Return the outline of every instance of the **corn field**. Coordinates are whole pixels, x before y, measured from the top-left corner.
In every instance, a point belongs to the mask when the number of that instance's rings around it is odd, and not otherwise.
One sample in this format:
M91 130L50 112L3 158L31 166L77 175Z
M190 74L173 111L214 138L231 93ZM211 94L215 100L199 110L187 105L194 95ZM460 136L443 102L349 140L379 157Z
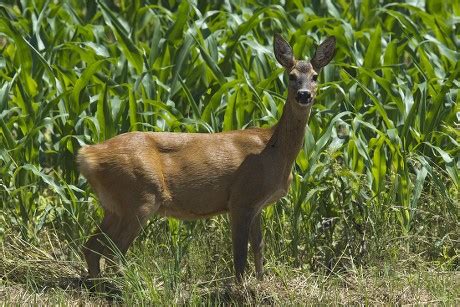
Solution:
M281 33L292 45L296 58L309 59L317 45L330 35L337 38L337 49L334 61L323 70L318 80L321 88L313 108L302 149L293 168L294 180L286 197L264 210L264 232L269 276L285 276L276 268L283 265L285 271L344 274L350 270L412 255L438 269L457 273L460 266L459 178L460 160L460 2L431 0L275 1L239 1L63 0L2 0L0 6L0 230L2 257L0 275L5 285L30 272L30 245L43 249L51 262L69 261L84 270L79 248L100 220L102 212L94 193L78 171L75 158L79 147L100 142L127 131L161 131L208 133L274 125L280 117L287 92L287 76L273 57L273 33ZM208 279L228 278L232 275L230 235L228 217L223 216L189 223L154 216L129 254L134 258L125 260L127 272L121 283L124 301L182 302L175 289L185 288L196 303L204 298L222 302L225 298L195 294L200 292L190 285ZM38 289L46 277L37 272L31 289ZM382 298L382 302L402 303L411 301L389 301Z

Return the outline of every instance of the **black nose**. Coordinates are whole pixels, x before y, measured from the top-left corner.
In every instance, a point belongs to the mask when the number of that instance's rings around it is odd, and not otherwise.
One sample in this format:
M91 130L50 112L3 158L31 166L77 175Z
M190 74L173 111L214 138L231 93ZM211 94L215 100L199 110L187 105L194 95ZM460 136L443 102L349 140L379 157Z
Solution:
M311 98L311 93L307 90L300 90L297 92L296 99L299 103L303 103L306 104L310 102Z

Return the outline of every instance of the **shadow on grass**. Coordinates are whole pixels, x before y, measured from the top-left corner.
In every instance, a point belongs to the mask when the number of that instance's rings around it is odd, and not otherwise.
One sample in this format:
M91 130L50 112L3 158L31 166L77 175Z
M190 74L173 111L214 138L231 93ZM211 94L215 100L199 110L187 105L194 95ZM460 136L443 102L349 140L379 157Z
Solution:
M218 287L209 289L202 289L200 294L198 296L202 302L213 305L232 304L264 305L272 305L275 303L275 299L271 296L267 295L261 295L260 291L259 291L251 285L246 285L230 283L222 287Z

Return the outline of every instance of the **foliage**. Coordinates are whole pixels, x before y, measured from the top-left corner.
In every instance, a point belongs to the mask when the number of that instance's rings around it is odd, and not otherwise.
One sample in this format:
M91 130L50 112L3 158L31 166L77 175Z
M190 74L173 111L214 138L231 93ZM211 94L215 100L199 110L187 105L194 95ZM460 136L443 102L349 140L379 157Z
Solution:
M23 0L0 4L0 198L0 237L7 227L20 231L25 240L39 240L37 234L47 228L57 229L62 239L77 245L95 224L100 211L86 182L78 174L75 162L76 151L83 145L100 142L117 134L134 130L147 131L214 132L274 124L280 116L286 94L286 78L274 59L271 46L274 32L282 33L292 44L297 57L310 57L316 45L329 35L336 35L338 48L334 63L325 68L320 78L322 90L315 104L305 139L304 148L296 160L293 185L288 196L264 212L268 252L289 264L331 269L366 259L371 250L385 249L381 244L389 237L403 237L408 249L416 249L449 268L459 267L459 121L459 26L460 4L430 0L393 2L372 0L360 1L288 1L283 5L271 1L266 6L254 1L148 1L85 1L83 8L80 1ZM211 222L185 223L154 218L145 235L159 231L170 236L177 271L194 236L209 229L225 229L227 221L218 217Z

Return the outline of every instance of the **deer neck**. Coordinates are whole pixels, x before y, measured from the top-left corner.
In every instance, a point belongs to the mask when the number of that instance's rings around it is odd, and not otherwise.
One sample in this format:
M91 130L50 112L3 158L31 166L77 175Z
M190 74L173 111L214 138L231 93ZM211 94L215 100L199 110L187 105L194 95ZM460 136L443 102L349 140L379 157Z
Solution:
M289 173L293 163L302 147L307 123L310 115L311 105L307 107L300 107L294 99L294 95L288 93L288 97L283 109L283 113L278 123L273 128L274 131L269 143L272 148L278 152L280 157L284 163L283 169L288 169Z

